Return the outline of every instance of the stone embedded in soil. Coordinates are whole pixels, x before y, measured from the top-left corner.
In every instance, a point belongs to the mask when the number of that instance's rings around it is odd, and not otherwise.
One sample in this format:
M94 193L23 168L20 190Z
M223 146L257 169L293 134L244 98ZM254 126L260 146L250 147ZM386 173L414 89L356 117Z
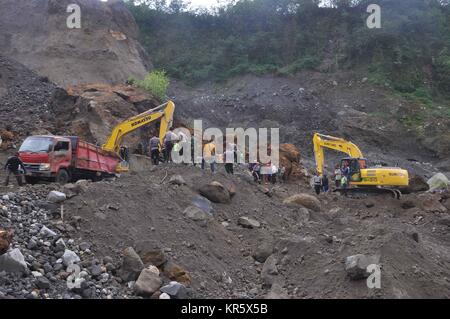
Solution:
M162 281L158 273L155 272L151 269L147 268L143 269L134 285L134 290L137 295L144 296L150 296L157 291L161 287Z
M231 197L229 191L220 183L215 181L209 184L205 185L204 185L199 189L199 193L211 201L215 203L226 203L224 204L230 203L231 199Z
M141 272L144 268L144 265L139 255L135 251L132 247L129 247L124 250L123 255L123 259L122 264L119 270L119 274L120 278L126 282L134 281L137 280Z
M56 203L60 203L66 200L67 199L66 194L58 191L51 191L48 195L47 199L49 202Z
M180 175L174 175L169 179L169 183L172 184L181 186L186 184L186 182L182 176Z
M187 271L182 267L173 262L169 261L164 266L163 271L164 275L170 279L184 284L185 285L190 285L192 280L191 277Z
M195 206L189 206L184 210L183 215L192 220L197 221L206 221L213 218L212 217L212 216L199 208Z
M373 256L369 256L361 254L357 254L359 255L348 256L345 261L345 269L349 277L353 280L358 280L366 278L371 274L367 271L367 267L372 264L379 264L380 260L380 256L377 255Z
M261 273L261 278L265 286L271 287L275 280L275 278L278 274L277 261L276 256L272 255L267 258L267 259L264 264Z
M156 265L154 266L160 267L166 263L167 262L167 258L162 250L154 245L154 243L151 243L143 241L144 242L137 243L137 251L141 259L145 266L152 265Z
M321 206L320 202L315 196L307 194L297 194L287 198L283 201L284 204L289 205L300 205L308 209L318 212L321 210Z
M281 284L277 283L274 283L271 288L269 292L265 297L265 299L289 299L289 295L287 290L283 288Z
M238 224L245 228L258 228L262 225L257 220L247 217L243 216L245 217L240 217L238 220Z
M178 282L172 281L167 285L163 286L160 290L162 293L166 293L168 295L172 298L177 299L186 299L187 297L187 291L186 287L182 284Z
M257 261L261 263L264 263L267 259L273 252L274 248L272 243L270 242L264 241L258 245L252 255L253 258Z

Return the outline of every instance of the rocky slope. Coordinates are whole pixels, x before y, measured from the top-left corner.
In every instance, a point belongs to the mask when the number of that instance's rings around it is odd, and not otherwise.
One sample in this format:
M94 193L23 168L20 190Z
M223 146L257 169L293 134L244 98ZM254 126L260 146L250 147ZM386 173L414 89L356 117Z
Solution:
M234 79L224 84L206 84L191 88L179 83L172 83L171 94L177 104L177 115L189 122L195 119L204 119L204 127L217 126L221 128L252 127L280 128L281 141L292 143L298 146L303 154L312 159L312 137L315 132L346 138L357 144L361 149L366 157L376 163L386 163L390 165L400 165L417 173L431 175L433 171L442 170L449 171L447 133L450 127L450 122L446 118L430 117L424 126L422 134L402 123L402 119L421 110L418 105L394 95L385 89L371 85L364 77L357 73L324 74L315 72L301 72L294 77L254 76L246 76ZM328 152L330 167L338 157L334 152ZM438 166L434 170L429 167L430 162Z
M115 180L96 183L81 182L64 188L58 185L37 185L32 187L0 189L0 229L15 229L9 253L0 257L0 268L5 268L1 260L11 258L11 251L20 251L25 261L13 263L20 274L0 270L0 297L37 298L118 298L158 297L169 288L160 288L174 280L180 285L171 297L204 298L448 298L450 289L449 204L449 193L433 194L424 193L405 196L400 202L382 194L374 197L359 196L345 197L333 194L314 197L307 183L263 186L255 185L245 169L238 169L235 176L227 176L221 167L215 176L191 166L162 165L136 173L132 173ZM381 267L381 289L369 289L359 266L345 266L348 258L373 258ZM82 271L83 283L80 288L71 289L66 285L69 274L67 258L72 258ZM68 198L58 203L46 195L52 190L64 191Z
M103 2L95 0L2 0L0 4L0 54L13 58L35 71L50 78L50 80L62 86L90 82L120 83L132 76L140 78L144 76L151 63L137 40L138 30L133 18L122 1L113 1ZM68 29L66 23L68 15L66 11L68 4L78 4L81 9L81 29Z

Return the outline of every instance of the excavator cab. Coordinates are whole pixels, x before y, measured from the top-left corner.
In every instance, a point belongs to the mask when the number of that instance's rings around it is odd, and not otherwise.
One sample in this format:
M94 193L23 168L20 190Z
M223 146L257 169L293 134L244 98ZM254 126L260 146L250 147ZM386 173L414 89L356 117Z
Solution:
M367 167L367 160L364 158L345 158L341 160L341 170L344 170L347 166L349 169L350 182L361 182L362 180L361 169L366 169Z

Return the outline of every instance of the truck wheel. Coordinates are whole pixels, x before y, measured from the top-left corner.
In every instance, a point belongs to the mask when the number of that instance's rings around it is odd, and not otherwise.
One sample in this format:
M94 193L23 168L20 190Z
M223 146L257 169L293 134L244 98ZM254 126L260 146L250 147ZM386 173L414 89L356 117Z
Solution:
M38 183L39 179L35 177L31 176L25 176L25 180L27 184L29 184L33 185Z
M59 170L56 176L56 182L60 184L65 184L69 183L70 179L70 175L69 174L65 169L60 169L62 170Z

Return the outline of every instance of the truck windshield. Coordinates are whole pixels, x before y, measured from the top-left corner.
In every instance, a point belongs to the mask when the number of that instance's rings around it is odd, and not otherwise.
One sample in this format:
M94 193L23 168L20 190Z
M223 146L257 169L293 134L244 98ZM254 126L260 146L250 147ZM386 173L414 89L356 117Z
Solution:
M43 153L48 153L50 149L51 151L51 147L53 144L53 140L52 138L40 137L29 137L24 141L19 150L19 152Z

